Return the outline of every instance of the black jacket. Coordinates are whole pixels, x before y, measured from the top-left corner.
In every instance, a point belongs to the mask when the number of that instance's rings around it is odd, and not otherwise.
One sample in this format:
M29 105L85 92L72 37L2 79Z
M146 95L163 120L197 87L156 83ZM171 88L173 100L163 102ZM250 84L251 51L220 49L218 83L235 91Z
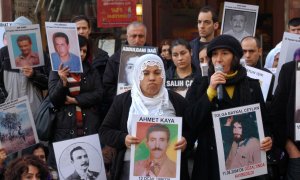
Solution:
M224 87L223 92L224 96L222 101L218 101L216 97L210 103L208 96L206 92L209 85L209 77L199 77L199 76L194 79L192 86L190 87L186 97L189 103L189 106L186 111L187 117L192 128L191 131L191 145L198 139L198 144L195 156L192 177L193 180L198 180L200 176L202 180L216 180L220 179L219 174L218 156L217 155L216 143L212 117L211 112L213 111L227 109L251 104L260 103L262 114L263 119L265 127L270 125L267 124L268 120L265 105L260 86L258 81L250 78L246 77L242 80L243 83L247 83L249 88L244 89L244 93L241 93L242 89L240 83L234 84L235 88L232 100L228 95ZM241 103L240 99L242 94L246 94L250 96L246 102Z
M200 38L199 37L194 39L192 39L194 40L190 41L190 43L192 50L192 64L195 66L198 73L202 74L201 71L199 58L199 54L201 47L209 43L210 42L200 42Z
M276 88L271 106L269 110L270 115L270 119L274 122L274 130L275 144L280 146L284 150L287 139L289 139L297 145L299 151L300 149L300 142L294 142L295 134L295 123L294 119L296 94L295 95L296 69L296 63L294 60L283 65L280 72L278 80L278 84Z
M125 138L128 134L127 127L127 123L129 112L130 107L132 102L131 95L131 91L129 91L119 95L115 98L113 103L99 130L100 138L101 138L101 142L117 149L117 153L115 161L113 163L112 173L115 180L119 179L121 174L124 160L124 156L126 149L125 142ZM169 94L169 98L175 108L176 116L183 117L184 115L185 108L187 105L187 103L183 97L176 93L168 90ZM182 180L189 179L187 171L187 161L184 152L182 156L181 178ZM184 118L183 121L183 128L182 136L186 138L189 142L189 127Z
M101 103L103 91L102 84L97 71L91 68L88 62L83 62L83 72L81 76L80 90L80 94L75 97L79 104L82 110L83 120L84 134L88 135L96 133L100 125L99 113L98 109L99 103ZM74 138L76 137L76 133L75 105L66 105L65 102L66 96L70 94L68 87L64 87L57 72L51 71L49 79L49 93L50 99L53 104L58 110L56 117L56 122L54 128L54 135L52 141L54 142Z

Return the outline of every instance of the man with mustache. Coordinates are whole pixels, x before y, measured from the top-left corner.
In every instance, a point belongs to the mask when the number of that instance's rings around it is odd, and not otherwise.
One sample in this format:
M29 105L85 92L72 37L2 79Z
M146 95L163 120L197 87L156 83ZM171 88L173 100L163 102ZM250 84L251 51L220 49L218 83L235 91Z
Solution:
M78 146L74 148L70 151L70 154L71 162L74 166L75 170L71 175L66 178L66 180L83 180L81 179L88 180L94 180L98 178L99 172L95 172L88 169L89 167L89 159L86 150L81 147L82 146Z
M231 29L223 34L225 34L230 35L234 37L241 42L241 41L244 37L251 36L251 34L246 31L245 28L247 23L247 19L246 15L242 12L237 11L232 14L230 22Z
M158 177L162 177L175 178L176 176L176 163L169 159L166 153L169 143L170 136L170 132L168 128L164 125L160 124L156 124L148 128L146 135L146 144L150 152L149 158L145 160L142 160L135 162L134 169L134 176L141 176Z
M246 119L246 116L241 116L239 119L236 115L236 117L228 117L229 121L227 120L231 125L231 129L233 134L233 140L230 151L226 160L226 170L242 167L249 165L254 164L261 162L261 156L260 143L257 137L258 133L254 131L255 127L254 126L254 122L249 119Z

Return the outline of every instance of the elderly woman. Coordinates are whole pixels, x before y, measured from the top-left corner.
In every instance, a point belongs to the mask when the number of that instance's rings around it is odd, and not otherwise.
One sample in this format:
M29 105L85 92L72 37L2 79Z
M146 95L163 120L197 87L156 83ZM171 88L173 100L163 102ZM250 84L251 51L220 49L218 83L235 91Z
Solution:
M227 35L221 35L212 40L208 45L207 50L207 54L210 59L209 64L209 72L208 76L200 77L196 78L193 83L187 94L187 99L190 103L190 105L187 109L188 118L193 126L191 133L192 142L198 139L198 144L196 152L192 176L192 179L198 179L209 180L220 179L219 172L218 158L217 154L215 137L211 111L222 110L247 105L258 103L260 103L263 120L265 129L269 126L266 123L266 111L264 101L260 87L259 82L247 77L246 69L240 65L239 61L243 55L243 51L239 42L234 37ZM265 137L260 143L260 149L264 151L270 150L272 146L272 141L270 137ZM223 98L217 98L217 85L223 85ZM215 66L222 66L224 70L222 71L215 71ZM268 132L264 131L266 135Z
M79 42L83 71L83 73L70 73L69 67L62 67L61 64L58 72L52 71L49 78L49 93L50 99L53 104L58 110L57 112L53 129L53 136L50 142L55 142L97 133L97 131L100 126L101 122L98 109L102 98L102 83L97 70L93 69L87 59L90 50L87 39L79 34ZM52 167L56 167L53 149L50 145L48 162Z
M165 87L165 75L164 64L159 56L151 54L147 54L140 57L135 64L133 75L133 83L132 90L122 94L116 97L99 131L100 133L101 142L117 149L117 154L113 169L116 171L111 173L113 173L114 179L129 179L130 144L137 144L141 142L141 140L131 135L132 119L134 115L170 116L183 116L186 105L187 105L185 99L179 95L171 91L168 91ZM186 134L188 128L187 124L183 121L183 138L176 143L174 148L177 150L185 150L187 145L187 141L184 137L188 138ZM181 179L189 179L188 177L186 159L182 155Z
M39 158L32 155L27 155L16 159L10 163L5 173L5 180L46 180L49 178L49 174L48 169L45 163L42 162Z

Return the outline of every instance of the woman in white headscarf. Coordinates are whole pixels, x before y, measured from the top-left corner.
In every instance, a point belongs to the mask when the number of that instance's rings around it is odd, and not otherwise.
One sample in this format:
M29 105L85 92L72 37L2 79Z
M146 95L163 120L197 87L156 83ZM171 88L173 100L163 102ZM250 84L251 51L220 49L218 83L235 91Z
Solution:
M185 99L175 92L168 91L165 87L165 71L163 62L159 56L151 54L146 54L137 59L133 72L133 81L132 90L116 96L112 105L99 131L101 143L111 146L117 149L117 153L111 172L114 179L129 179L130 153L130 148L132 144L137 144L141 142L141 140L131 135L132 131L131 128L133 124L132 121L133 115L169 116L176 116L183 117L186 105L187 105ZM187 123L183 122L183 137L175 145L174 149L184 151L187 146L187 135L188 127ZM182 155L181 172L181 179L189 179L187 168L186 159Z

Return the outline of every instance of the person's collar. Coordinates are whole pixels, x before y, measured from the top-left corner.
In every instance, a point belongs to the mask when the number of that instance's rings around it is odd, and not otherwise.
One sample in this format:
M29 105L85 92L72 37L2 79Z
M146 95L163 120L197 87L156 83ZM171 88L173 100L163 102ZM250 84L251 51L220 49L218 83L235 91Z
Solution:
M236 72L230 74L226 74L225 77L226 79L230 79L237 75L238 71L234 71Z

